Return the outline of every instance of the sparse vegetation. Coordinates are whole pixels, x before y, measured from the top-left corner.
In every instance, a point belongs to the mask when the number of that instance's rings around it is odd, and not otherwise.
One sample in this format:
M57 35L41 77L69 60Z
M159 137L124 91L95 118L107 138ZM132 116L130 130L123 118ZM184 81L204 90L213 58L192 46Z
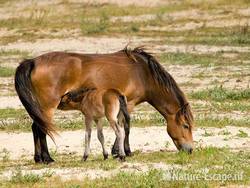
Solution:
M239 130L239 133L236 135L239 137L244 138L248 137L248 134L242 130Z
M196 122L197 127L217 127L222 128L226 126L249 127L250 125L250 119L246 118L247 119L241 119L237 120L229 118L211 117L207 116L209 117L197 117L196 120L195 124Z
M14 75L15 71L15 69L13 68L8 67L4 67L0 66L0 77L9 77Z
M220 149L212 147L201 149L203 148L199 148L191 156L183 152L176 153L166 152L140 153L135 153L133 157L128 158L128 164L148 164L160 163L169 166L167 169L155 169L151 167L151 170L145 173L140 172L123 172L123 171L115 173L112 177L105 177L92 180L87 178L83 181L74 179L67 181L62 184L62 180L57 175L50 172L39 175L33 173L23 174L21 167L16 168L14 175L10 181L1 181L0 185L5 186L22 187L39 182L39 186L75 186L86 187L90 186L95 187L105 186L112 187L123 186L126 181L126 187L132 187L136 186L145 187L151 186L152 187L175 187L187 185L194 186L202 186L211 187L222 185L247 185L249 182L249 178L250 172L248 166L249 152L245 151L239 152L232 152L225 148ZM85 164L79 161L74 164L86 170L89 166L94 165L93 168L98 169L105 163L111 164L116 162L116 168L124 165L111 159L104 161L100 161L98 158L93 161L87 161ZM230 179L226 181L216 179L208 181L204 179L204 172L207 177L216 174L232 174L243 173L243 176L236 180ZM175 181L171 180L171 174L176 173L190 175L199 174L202 178L200 181ZM64 156L59 161L60 168L71 167L70 161L77 161L72 159L72 156ZM26 163L27 167L31 169L36 166L30 164L30 161L22 162L20 163ZM48 167L52 169L59 165L55 163L52 166ZM51 180L45 181L48 176ZM65 162L67 165L62 167Z
M146 7L133 5L124 6L108 3L89 2L85 3L73 2L66 0L51 3L33 1L23 6L16 6L21 2L0 0L1 15L7 13L0 20L0 79L4 81L0 83L1 97L16 96L13 84L13 78L15 71L15 65L23 59L44 53L31 50L23 50L19 45L23 42L34 42L43 39L61 39L65 40L75 38L81 40L85 37L96 37L98 42L100 35L104 38L113 37L122 38L127 42L135 38L136 45L145 45L149 52L155 50L157 54L153 54L174 77L188 97L195 115L195 125L200 132L204 129L201 139L208 140L219 137L228 143L235 139L242 141L249 137L250 117L249 60L250 54L249 50L250 40L249 11L250 0L231 1L225 0L204 1L189 0L174 2L170 1L163 5ZM72 188L85 187L135 187L223 187L250 186L250 172L249 168L250 156L249 149L233 148L237 151L232 151L228 148L203 147L203 140L199 140L192 155L181 152L172 152L172 142L166 141L163 145L163 151L144 153L139 150L134 151L132 157L126 158L126 163L121 163L110 156L105 162L102 155L91 154L87 162L82 162L81 152L62 151L63 153L56 149L50 150L51 155L57 162L50 165L36 164L25 155L16 160L12 160L12 151L5 145L0 152L0 187L68 187ZM27 113L24 109L8 109L0 109L0 131L9 132L31 132L31 120ZM163 130L167 123L161 115L148 105L141 104L131 116L131 132L138 127L143 128L153 126L159 126ZM59 131L84 129L84 121L80 112L63 113L56 111L54 122ZM230 180L226 181L220 180L208 181L204 179L197 181L169 181L166 176L175 173L182 175L205 175L222 174L229 175L243 172L243 178L238 181ZM65 170L80 169L81 172L98 170L105 173L112 173L112 176L93 179L89 178L65 180L56 173L56 169ZM148 140L143 143L143 147L149 147L152 143ZM215 133L211 131L218 127L222 129ZM9 179L4 176L6 172L10 172ZM233 131L228 126L232 126L238 131ZM108 126L108 122L104 120L104 126ZM103 52L112 48L104 48ZM86 47L79 49L84 51Z
M250 89L238 90L239 91L235 90L226 89L222 87L213 87L215 88L199 91L191 93L191 97L195 99L206 100L222 101L229 100L246 100L250 99Z
M215 135L211 132L209 132L205 130L205 131L204 135L203 133L202 136L207 137Z

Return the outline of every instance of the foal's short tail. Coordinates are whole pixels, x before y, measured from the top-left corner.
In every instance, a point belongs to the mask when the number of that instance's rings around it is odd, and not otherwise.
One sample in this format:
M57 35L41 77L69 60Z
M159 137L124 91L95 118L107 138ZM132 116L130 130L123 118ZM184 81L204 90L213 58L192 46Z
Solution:
M29 59L25 60L17 67L15 75L15 88L18 95L22 103L30 116L34 121L40 129L44 133L49 135L52 139L54 142L54 138L51 132L55 132L54 127L53 129L52 125L43 114L42 110L36 97L33 92L33 90L31 78L31 73L35 65L33 59Z
M118 116L118 120L119 122L123 122L124 124L124 128L125 130L130 128L130 116L127 109L127 105L125 97L122 95L119 96L120 110Z

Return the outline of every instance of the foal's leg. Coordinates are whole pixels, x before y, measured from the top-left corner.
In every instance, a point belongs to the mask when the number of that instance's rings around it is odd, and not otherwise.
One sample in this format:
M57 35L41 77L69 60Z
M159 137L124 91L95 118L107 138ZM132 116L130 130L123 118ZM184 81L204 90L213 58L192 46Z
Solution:
M91 138L92 126L91 128L92 119L87 117L85 117L85 128L86 126L85 131L85 149L84 153L83 160L86 161L90 152L90 142Z
M40 163L42 162L41 153L41 149L39 135L39 130L38 130L39 128L35 122L33 122L32 127L33 136L34 140L34 151L35 149L34 159L36 163Z
M108 153L105 148L104 141L103 129L102 122L99 120L94 121L96 122L97 128L97 136L102 146L103 153L104 159L105 161L108 157Z

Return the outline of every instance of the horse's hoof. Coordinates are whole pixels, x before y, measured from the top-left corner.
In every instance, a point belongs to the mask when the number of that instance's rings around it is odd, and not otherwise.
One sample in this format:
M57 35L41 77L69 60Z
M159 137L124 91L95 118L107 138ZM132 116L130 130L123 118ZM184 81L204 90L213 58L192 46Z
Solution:
M49 164L55 162L51 157L45 157L47 158L43 158L43 163L45 164Z
M125 162L126 160L125 161L125 156L119 156L119 160L122 162Z
M82 160L85 161L87 160L88 156L89 155L84 155Z
M34 158L35 163L43 163L42 159L40 155L35 155Z
M108 154L103 154L104 158L104 160L108 159Z
M129 150L127 151L125 151L126 156L132 156L132 152Z

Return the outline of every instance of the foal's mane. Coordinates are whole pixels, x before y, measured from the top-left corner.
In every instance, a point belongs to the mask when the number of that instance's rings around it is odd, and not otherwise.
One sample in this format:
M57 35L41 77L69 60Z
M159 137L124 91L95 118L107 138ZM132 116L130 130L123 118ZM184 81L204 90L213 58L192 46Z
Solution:
M178 85L171 75L167 72L151 53L146 52L144 48L142 47L137 47L133 49L132 50L127 48L127 45L123 50L129 58L130 58L134 61L137 62L137 60L136 56L141 56L141 60L142 58L145 63L145 59L152 76L152 77L155 81L163 90L163 92L171 93L172 96L175 97L179 104L179 109L176 115L176 121L180 123L180 117L182 114L185 118L185 119L190 126L193 125L193 117L190 106L184 94L180 89Z

